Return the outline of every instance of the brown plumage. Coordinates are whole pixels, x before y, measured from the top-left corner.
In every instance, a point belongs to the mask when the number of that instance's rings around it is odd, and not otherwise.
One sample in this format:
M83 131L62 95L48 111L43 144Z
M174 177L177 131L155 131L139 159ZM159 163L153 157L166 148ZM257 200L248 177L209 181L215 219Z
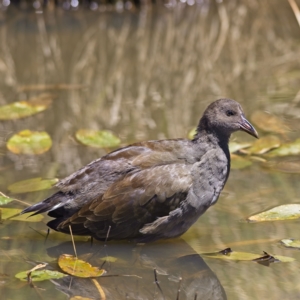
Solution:
M231 134L236 131L242 130L258 138L256 130L245 118L241 107L236 101L229 99L220 99L209 105L202 117L197 128L197 132L193 140L181 139L176 139L141 142L114 151L94 161L62 180L56 186L59 190L47 199L26 209L22 213L33 212L37 213L48 212L49 216L56 218L48 223L49 227L60 232L69 233L70 224L74 235L88 235L100 240L105 240L109 229L109 239L134 239L141 242L146 242L164 238L170 238L178 236L184 233L211 205L215 204L228 178L230 167L230 156L228 148L228 142Z

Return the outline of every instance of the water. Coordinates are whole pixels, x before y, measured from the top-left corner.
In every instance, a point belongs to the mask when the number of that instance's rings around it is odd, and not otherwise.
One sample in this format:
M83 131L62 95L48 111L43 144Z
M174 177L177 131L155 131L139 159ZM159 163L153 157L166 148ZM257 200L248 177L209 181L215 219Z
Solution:
M239 0L216 4L208 1L189 7L180 5L172 10L161 8L148 8L136 13L102 13L79 10L75 12L46 11L42 14L11 11L0 13L0 105L29 98L41 92L22 90L22 86L45 84L86 84L84 89L50 90L56 97L50 109L43 113L21 120L0 122L0 191L9 194L7 187L14 182L34 177L64 177L90 161L103 155L106 151L82 146L75 141L74 134L80 128L108 129L119 135L124 145L141 140L183 137L194 127L207 104L216 99L224 96L239 100L248 116L257 109L270 111L287 120L292 130L283 140L297 138L299 130L299 110L298 97L300 74L299 46L300 28L287 1L244 2ZM89 260L100 267L106 255L117 257L117 262L104 264L109 274L137 275L144 277L111 277L99 279L100 289L91 279L61 282L60 290L77 295L86 288L88 297L99 299L103 292L108 299L162 299L162 295L154 281L153 268L157 268L157 276L166 299L176 299L181 276L182 280L180 299L193 299L198 292L198 299L225 299L224 290L228 299L299 299L299 252L284 248L277 242L284 238L299 238L299 220L251 224L244 221L251 214L281 204L299 202L299 175L275 172L262 168L258 162L249 167L241 170L232 170L227 184L217 204L209 209L183 237L169 242L159 242L140 248L128 243L111 243L106 247L96 242L91 249L90 243L77 241L78 253L100 251ZM46 224L11 221L1 225L0 238L0 249L6 251L2 253L0 263L0 288L6 299L67 298L50 281L34 283L45 290L35 290L13 278L17 272L30 269L34 265L27 262L48 261L57 270L56 260L61 253L73 253L68 235L51 234L45 244ZM50 151L40 156L18 156L6 150L6 141L14 133L24 129L46 130L54 141ZM217 251L228 247L240 251L259 253L265 252L296 258L295 262L273 264L267 267L251 262L234 262L200 257L194 253ZM44 198L50 191L11 195L28 203L34 203ZM237 132L233 139L252 141L250 137ZM206 289L214 294L203 294Z

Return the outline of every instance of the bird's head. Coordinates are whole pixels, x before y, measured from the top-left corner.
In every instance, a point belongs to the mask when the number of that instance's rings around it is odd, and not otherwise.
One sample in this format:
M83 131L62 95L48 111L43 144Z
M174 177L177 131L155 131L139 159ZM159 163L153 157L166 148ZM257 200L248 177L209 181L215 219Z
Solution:
M250 122L246 119L242 108L239 103L231 99L219 99L210 104L205 111L201 119L198 127L198 131L204 130L216 133L217 135L230 136L233 132L241 130L246 132L254 137L258 138L258 133Z

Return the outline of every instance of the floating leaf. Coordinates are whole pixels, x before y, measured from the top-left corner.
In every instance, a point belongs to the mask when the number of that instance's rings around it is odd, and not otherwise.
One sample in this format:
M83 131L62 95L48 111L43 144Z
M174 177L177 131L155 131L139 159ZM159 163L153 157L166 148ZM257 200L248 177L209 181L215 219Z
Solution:
M253 260L254 261L258 263L263 265L268 266L269 266L271 262L272 263L280 262L280 260L271 255L264 251L263 250L264 254L264 255L260 257Z
M29 215L20 215L21 211L22 211L21 209L9 208L0 208L0 210L2 214L2 219L9 219L18 221L33 222L37 222L41 221L44 217L43 215L37 215L30 217L27 216Z
M115 147L120 145L121 140L109 131L104 130L100 131L89 129L81 129L76 132L76 139L83 144L87 146L102 148L108 148Z
M16 154L41 154L49 150L52 145L52 141L50 136L45 132L40 132L28 130L24 130L14 135L7 141L7 148L12 152Z
M49 107L52 102L53 96L49 94L43 94L31 99L27 101L22 101L16 102L3 106L0 107L0 120L11 120L18 119L34 115L45 110Z
M275 259L280 261L281 262L290 262L295 261L295 259L291 257L284 256L278 255L272 255Z
M242 252L232 251L229 247L230 251L226 251L226 253L223 253L224 250L216 252L206 253L201 253L201 255L211 258L215 258L220 259L238 261L254 261L262 258L262 255L258 254L249 253L245 252ZM294 261L294 258L287 257L274 255L273 257L281 262L289 262ZM227 250L229 249L224 249Z
M261 111L255 111L251 116L251 120L256 126L264 131L269 132L273 132L281 134L283 134L290 130L289 129L287 125L279 118L269 113Z
M294 141L294 142L282 144L280 147L274 150L273 150L267 154L269 157L284 156L295 155L299 155L300 153L300 139L298 139Z
M234 169L242 169L247 167L251 165L252 165L252 161L247 157L239 156L240 155L231 154L231 168Z
M58 264L62 270L68 274L79 277L87 278L94 277L98 277L102 276L105 272L105 270L97 268L92 266L88 263L75 257L71 255L65 254L61 254L58 260Z
M282 205L275 207L271 209L252 216L248 218L249 221L258 222L268 221L285 220L298 219L300 216L300 204L285 204L287 205Z
M197 131L196 132L197 128L195 127L191 130L190 131L188 134L188 137L191 141L193 139Z
M0 191L0 205L5 205L9 203L14 200L15 199L13 199L9 197L8 197L2 193Z
M256 258L260 257L261 255L252 253L242 252L232 251L227 254L223 254L222 251L218 251L218 252L205 253L201 253L201 255L212 258L224 259L226 260L245 261L251 261Z
M281 243L286 247L291 248L295 248L300 249L300 240L290 239L284 239L280 241L282 242Z
M277 136L269 135L267 136L265 136L255 141L250 148L249 148L245 151L249 154L263 154L275 148L277 148L279 147L281 143L279 138Z
M54 184L58 182L58 179L54 178L55 179L43 179L39 177L37 178L33 178L17 182L8 186L8 190L9 190L14 193L18 194L19 193L23 193L37 191L43 190L51 188ZM1 197L0 200L1 202Z
M67 276L69 276L65 274L58 271L46 270L37 270L31 272L31 276L30 276L32 281L41 281L55 279L59 279ZM23 271L16 274L15 277L21 280L22 281L27 281L28 273L29 271Z
M251 143L241 143L233 142L229 142L229 147L230 153L234 153L246 148L247 148L251 146Z

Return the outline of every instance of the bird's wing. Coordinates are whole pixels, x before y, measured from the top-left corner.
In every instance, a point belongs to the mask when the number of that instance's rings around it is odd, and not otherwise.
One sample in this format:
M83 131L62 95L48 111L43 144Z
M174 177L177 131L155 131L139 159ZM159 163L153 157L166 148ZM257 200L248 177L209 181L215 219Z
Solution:
M184 200L192 184L192 180L190 172L192 166L187 164L170 164L145 169L128 175L111 185L103 195L85 206L74 215L60 225L58 230L67 230L68 226L71 225L81 230L85 229L91 232L99 238L105 238L109 226L111 227L110 238L132 238L140 234L139 231L145 223L150 223L162 216L166 216L173 210L179 207Z
M117 181L128 173L137 170L149 168L156 166L176 163L179 162L184 162L184 159L178 155L179 149L181 150L182 146L190 141L179 139L175 139L173 140L168 140L167 144L165 140L159 141L152 141L137 143L114 151L101 158L90 163L57 183L56 187L64 193L75 192L81 191L83 186L85 187L85 192L92 189L97 185L97 192L100 194L107 190L111 184Z
M190 149L189 145L190 141L182 139L176 139L172 140L152 141L138 143L113 151L105 156L90 163L59 182L56 186L58 190L57 192L43 201L36 204L24 210L23 213L31 212L40 213L48 211L50 216L56 218L67 218L95 199L101 199L105 192L114 184L123 180L127 175L139 172L146 169L165 165L178 164L184 164L186 161L185 157L189 150L183 150L183 147ZM53 228L57 225L53 223Z

